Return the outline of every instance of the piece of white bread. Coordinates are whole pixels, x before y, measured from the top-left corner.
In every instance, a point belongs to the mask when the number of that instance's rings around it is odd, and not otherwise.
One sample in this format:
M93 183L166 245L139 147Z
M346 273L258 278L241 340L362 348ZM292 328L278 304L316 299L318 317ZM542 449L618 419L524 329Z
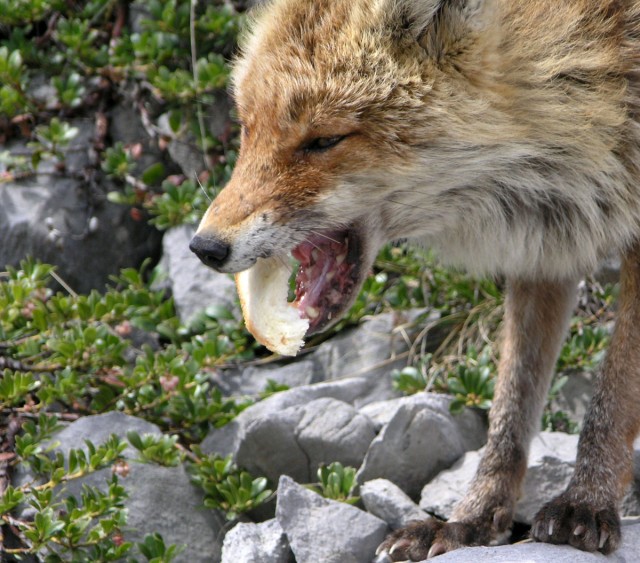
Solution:
M265 259L259 258L253 267L236 275L235 279L246 327L256 339L270 350L282 355L295 356L304 344L304 337L309 327L309 320L301 318L296 307L287 302L288 292L288 283L291 272L285 257L273 257Z

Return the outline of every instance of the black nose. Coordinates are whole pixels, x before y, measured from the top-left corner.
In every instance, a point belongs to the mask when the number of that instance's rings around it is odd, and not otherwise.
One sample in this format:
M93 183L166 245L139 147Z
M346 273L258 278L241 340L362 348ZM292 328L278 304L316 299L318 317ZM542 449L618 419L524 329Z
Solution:
M215 269L220 268L229 254L230 247L227 243L215 238L196 235L192 239L189 246L190 250L195 253L198 257L205 265Z

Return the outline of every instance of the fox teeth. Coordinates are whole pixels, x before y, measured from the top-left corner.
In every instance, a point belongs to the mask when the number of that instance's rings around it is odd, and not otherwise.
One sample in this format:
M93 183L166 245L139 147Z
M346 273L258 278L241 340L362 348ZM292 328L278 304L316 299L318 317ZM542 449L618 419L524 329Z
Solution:
M335 271L329 271L326 275L325 277L327 281L331 281L334 277L336 273Z
M337 265L341 265L344 261L346 258L346 253L340 254L342 255L337 256L336 261Z
M319 256L319 252L318 249L313 249L311 253L311 255L314 261L318 261L317 260Z
M310 319L316 319L319 315L320 313L318 309L314 307L310 306L306 307L305 312Z

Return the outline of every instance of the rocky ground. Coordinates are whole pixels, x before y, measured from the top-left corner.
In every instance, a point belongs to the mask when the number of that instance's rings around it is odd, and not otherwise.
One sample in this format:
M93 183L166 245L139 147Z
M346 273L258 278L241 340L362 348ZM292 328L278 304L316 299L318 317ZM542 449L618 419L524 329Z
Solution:
M232 454L236 462L256 473L268 476L277 487L276 499L243 521L227 524L220 514L200 508L202 498L182 467L163 467L139 462L134 450L125 451L127 471L119 475L130 496L128 500L130 540L136 541L152 530L160 532L167 542L186 545L178 561L262 562L267 563L370 562L385 534L411 520L433 515L447 518L454 502L461 496L476 467L485 434L484 417L469 410L455 417L448 412L449 398L428 393L367 401L373 384L365 375L303 385L277 394L247 409L233 423L212 432L202 444L204 450ZM566 486L576 453L577 436L544 432L533 443L523 495L517 507L516 522L528 525L537 509ZM640 548L640 523L630 518L625 526L622 550L609 558L579 552L569 547L522 543L512 546L467 549L442 556L441 561L529 562L636 561ZM140 419L114 412L103 415L85 417L71 424L54 437L58 450L67 451L89 437L96 445L113 433L123 437L132 429L140 433L160 433L157 427ZM361 501L357 506L326 499L303 485L312 482L318 465L334 461L356 467ZM77 493L83 484L104 485L113 470L105 469L70 483L68 492ZM638 515L640 480L638 475L622 507L625 515ZM269 375L291 381L290 367L273 370ZM18 483L29 477L20 471L15 477ZM640 442L635 455L640 457Z
M447 519L454 503L463 493L477 465L486 434L486 416L469 408L457 416L449 412L450 397L422 392L405 398L392 388L389 373L394 366L402 366L408 346L399 329L426 311L379 315L321 345L292 362L272 363L219 372L216 380L227 395L257 395L269 379L291 387L254 404L227 425L211 431L201 445L204 451L233 456L234 461L254 474L267 476L277 492L271 502L236 522L226 522L221 514L202 508L202 497L182 467L163 467L140 462L134 449L125 451L127 471L118 473L130 496L128 500L130 539L135 541L151 531L160 531L166 542L186 545L177 561L340 563L374 561L376 547L389 532L409 521L433 515ZM541 432L532 445L527 478L516 513L517 530L522 536L537 509L564 488L571 474L577 446L576 435ZM216 295L232 304L233 284L226 277L211 275L183 250L190 231L185 227L169 232L164 241L164 265L181 315L189 317ZM609 558L580 552L568 547L523 543L508 546L466 549L442 556L439 561L536 562L639 561L640 523L628 518L622 548ZM161 432L152 423L114 412L102 415L84 417L66 427L53 438L61 452L77 446L87 437L97 445L111 433L124 437L130 429L142 434ZM318 466L336 461L357 468L360 501L355 505L326 499L304 485L315 482ZM565 405L578 417L588 399L589 379L578 376L563 389ZM630 517L640 514L640 477L638 473L623 504L623 514ZM77 491L83 483L106 483L112 469L105 469L69 484L69 492ZM30 475L18 471L14 480L21 482ZM640 441L635 456L640 459Z

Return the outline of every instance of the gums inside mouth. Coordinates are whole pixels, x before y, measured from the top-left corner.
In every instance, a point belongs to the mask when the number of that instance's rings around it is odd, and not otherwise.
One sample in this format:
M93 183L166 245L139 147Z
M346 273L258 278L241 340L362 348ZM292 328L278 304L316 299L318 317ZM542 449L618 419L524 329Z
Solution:
M292 256L300 263L296 279L295 299L293 303L298 309L301 316L308 319L310 324L308 334L321 331L325 327L341 317L352 301L352 294L358 290L360 245L356 233L352 230L336 230L316 233L292 250Z

